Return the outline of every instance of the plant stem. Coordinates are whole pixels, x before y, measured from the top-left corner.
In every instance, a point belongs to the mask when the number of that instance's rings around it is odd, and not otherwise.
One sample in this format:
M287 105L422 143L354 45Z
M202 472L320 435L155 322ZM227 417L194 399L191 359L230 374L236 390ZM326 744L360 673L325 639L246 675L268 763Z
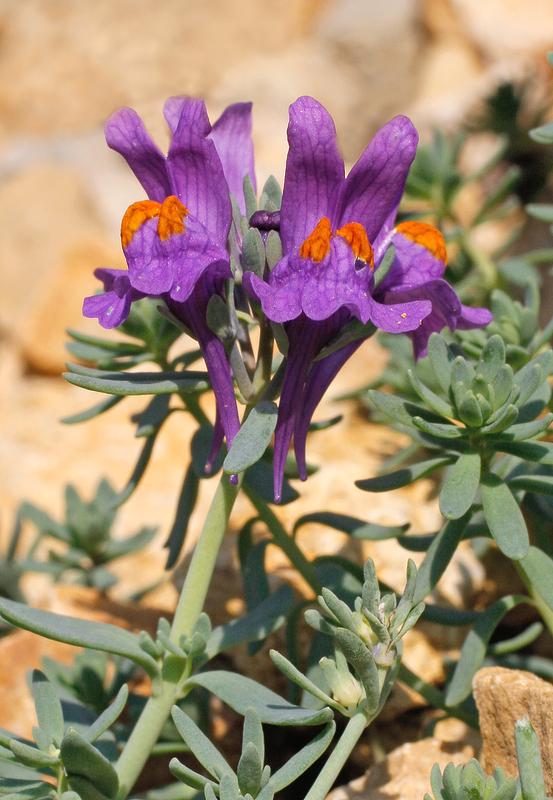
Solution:
M365 729L369 725L371 720L367 718L364 712L358 711L349 721L334 749L305 798L305 800L324 800L331 789L335 781Z
M264 501L246 485L243 491L255 508L260 518L267 526L273 538L274 543L282 550L296 569L317 595L320 593L322 587L315 568L295 542L294 538L288 534L274 513Z
M231 484L228 475L222 475L207 515L184 582L171 629L171 640L178 644L181 637L190 635L203 607L215 566L216 559L224 536L232 509L240 488L240 482L236 485ZM131 791L159 737L162 728L170 714L171 708L178 698L188 675L185 662L169 654L164 660L160 688L148 700L125 746L116 766L120 786L117 800L124 800Z

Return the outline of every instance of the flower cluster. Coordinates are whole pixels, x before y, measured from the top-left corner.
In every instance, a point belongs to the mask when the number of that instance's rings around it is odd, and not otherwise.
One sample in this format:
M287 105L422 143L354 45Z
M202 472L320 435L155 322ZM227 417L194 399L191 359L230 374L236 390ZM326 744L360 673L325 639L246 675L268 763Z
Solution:
M335 126L328 112L314 98L302 97L291 106L288 131L289 149L280 210L261 209L248 218L244 182L255 191L250 104L230 105L212 127L202 101L171 97L163 109L172 134L168 154L164 156L149 137L138 115L130 109L121 109L106 124L107 143L124 157L149 197L131 204L122 218L121 242L129 270L99 269L96 274L104 283L104 293L84 300L84 315L97 318L104 327L117 327L127 318L132 302L145 296L158 298L200 343L217 403L214 449L218 449L224 435L229 448L240 426L228 343L219 338L205 318L212 297L226 298L275 325L282 325L288 340L274 445L274 499L280 500L286 458L293 438L300 478L306 478L305 443L310 420L322 396L344 363L375 328L411 336L416 357L424 354L430 334L447 326L452 330L486 326L492 318L488 310L466 308L443 277L446 266L446 246L440 231L421 221L396 222L397 211L417 145L417 133L407 117L395 117L376 134L347 176L337 143ZM267 258L259 271L247 271L241 253L250 229L259 229L262 241L268 241L268 232L281 234L282 256L271 269ZM339 341L345 328L355 321L364 326L364 335ZM327 355L320 352L334 342Z

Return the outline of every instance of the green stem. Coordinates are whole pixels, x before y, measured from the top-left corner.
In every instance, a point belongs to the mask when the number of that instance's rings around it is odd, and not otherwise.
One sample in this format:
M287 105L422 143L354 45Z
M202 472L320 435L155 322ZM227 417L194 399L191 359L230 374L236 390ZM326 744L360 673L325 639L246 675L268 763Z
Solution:
M345 764L366 727L370 724L371 720L363 712L359 711L349 721L338 742L304 800L324 800L334 784L341 770Z
M313 590L316 595L321 592L322 587L313 563L308 560L293 538L286 531L276 516L265 502L245 484L244 492L256 510L260 518L267 526L273 538L274 543L282 550L296 569Z
M224 536L232 509L240 488L240 483L232 485L227 475L223 475L216 490L186 575L172 625L171 640L178 644L181 637L190 635L203 607L215 566L216 559ZM159 737L162 728L168 718L173 705L179 697L188 675L185 661L170 655L164 659L160 687L149 699L122 752L116 767L120 786L117 800L124 800L131 791Z

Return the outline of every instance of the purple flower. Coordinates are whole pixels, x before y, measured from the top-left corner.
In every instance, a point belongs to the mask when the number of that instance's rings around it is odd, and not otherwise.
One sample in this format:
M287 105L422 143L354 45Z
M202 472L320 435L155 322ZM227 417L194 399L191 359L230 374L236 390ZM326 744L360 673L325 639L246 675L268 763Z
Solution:
M395 256L389 272L379 285L375 295L384 302L395 303L430 298L432 303L432 311L411 334L416 358L426 355L429 336L447 327L451 330L484 327L491 323L492 313L486 308L474 308L463 305L453 288L443 278L447 263L447 251L442 234L430 225L417 221L406 221L381 234L375 245L375 256L379 263L388 247L393 243Z
M204 103L199 100L175 97L165 102L164 113L172 135L167 156L163 155L148 134L139 116L130 108L122 108L108 120L105 131L108 145L123 156L146 192L148 199L135 202L126 211L121 224L121 242L129 270L99 270L96 274L104 283L105 293L84 299L84 316L97 317L104 327L115 327L126 320L133 300L147 296L163 298L176 316L188 325L201 344L217 402L216 439L223 429L229 446L239 427L239 422L231 372L223 345L206 325L206 307L211 296L222 291L224 280L231 277L227 244L232 221L231 192L244 213L243 180L247 174L255 185L251 136L251 104L236 104L226 109L212 127Z
M406 226L393 227L409 168L415 156L418 136L409 118L396 116L375 135L347 177L337 143L333 119L314 98L302 97L291 106L288 133L289 147L280 217L280 228L284 255L265 281L249 272L243 283L260 302L268 319L285 324L289 346L275 438L275 499L280 500L285 462L292 436L300 475L305 480L305 442L312 414L335 375L362 341L354 342L315 362L318 353L353 317L392 333L408 333L413 337L417 351L422 353L430 332L446 325L457 327L487 324L488 318L462 307L451 287L440 278L445 266L433 250L431 266L426 254L431 236L419 238ZM382 286L375 289L375 273L387 249L392 242L396 247L396 259ZM413 278L420 265L422 273Z

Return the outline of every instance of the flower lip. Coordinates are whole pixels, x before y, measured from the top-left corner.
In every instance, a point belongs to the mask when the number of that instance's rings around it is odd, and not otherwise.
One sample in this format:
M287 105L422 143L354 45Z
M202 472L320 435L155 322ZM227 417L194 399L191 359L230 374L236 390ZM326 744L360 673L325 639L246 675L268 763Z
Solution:
M157 233L160 240L164 241L176 234L183 233L185 229L184 220L189 211L175 195L170 195L164 199L162 203L152 200L145 200L136 202L130 205L124 214L121 225L121 240L124 249L130 245L135 234L147 220L158 218Z

